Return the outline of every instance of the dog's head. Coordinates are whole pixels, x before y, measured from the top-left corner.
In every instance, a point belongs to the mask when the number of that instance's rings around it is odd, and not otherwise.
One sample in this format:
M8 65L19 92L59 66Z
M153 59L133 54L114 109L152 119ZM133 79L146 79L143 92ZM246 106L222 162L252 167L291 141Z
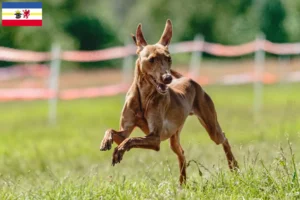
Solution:
M172 24L170 20L167 20L164 31L160 39L156 44L152 45L148 45L143 35L142 30L142 26L143 25L139 24L136 31L136 36L132 35L134 41L137 47L138 60L141 72L146 75L151 83L155 86L157 91L161 94L166 94L168 89L167 85L172 82L172 77L170 72L171 62L172 62L168 47L172 37Z

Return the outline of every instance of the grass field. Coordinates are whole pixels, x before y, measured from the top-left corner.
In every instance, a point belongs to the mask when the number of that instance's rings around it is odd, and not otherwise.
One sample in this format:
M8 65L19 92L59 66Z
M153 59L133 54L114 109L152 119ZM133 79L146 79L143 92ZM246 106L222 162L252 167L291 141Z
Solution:
M176 155L170 150L168 141L162 142L160 152L134 149L125 153L122 162L114 167L110 166L112 151L100 152L98 147L107 128L118 128L120 111L124 100L124 96L105 98L59 102L58 119L58 126L49 126L47 122L47 101L1 103L0 132L0 199L134 199L300 199L299 179L300 139L300 84L266 86L264 92L264 107L258 122L254 123L252 109L253 96L252 91L252 86L234 86L229 87L213 86L205 88L215 102L221 124L228 137L240 166L240 172L231 174L226 163L225 157L221 146L216 146L210 139L195 117L189 117L182 132L181 139L187 161L193 161L187 169L188 177L187 186L180 188L178 184L179 171ZM143 135L140 131L136 129L132 136Z

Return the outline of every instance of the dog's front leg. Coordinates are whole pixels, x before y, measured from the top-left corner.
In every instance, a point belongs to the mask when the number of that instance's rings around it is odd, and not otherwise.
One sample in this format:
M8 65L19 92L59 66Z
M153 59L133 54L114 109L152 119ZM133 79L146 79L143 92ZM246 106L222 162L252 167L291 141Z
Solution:
M149 112L147 116L146 116L148 123L150 134L144 137L140 137L128 138L123 141L119 146L115 148L112 159L112 165L114 165L122 160L123 154L124 156L125 151L128 151L133 148L137 148L150 149L154 150L159 151L160 147L160 142L161 142L160 138L160 134L162 129L162 117L160 112L156 112L156 111L160 111L159 109L153 112Z
M117 143L118 145L122 143L126 138L128 138L131 133L136 125L135 122L136 121L135 118L136 114L134 110L128 105L130 105L130 101L127 101L124 106L121 117L120 124L120 131L116 131L112 129L108 129L105 133L104 137L100 145L100 150L103 151L110 150L113 142Z
M103 151L110 150L113 143L114 142L118 144L118 145L122 143L128 136L131 132L131 129L121 130L123 131L117 131L112 129L108 129L105 133L104 137L100 145L100 150Z
M144 137L140 137L128 138L123 141L118 147L116 147L113 154L112 163L113 167L116 163L120 163L125 152L126 151L128 151L132 148L139 148L150 149L154 150L159 151L160 147L160 139L159 135L152 133L150 133L150 134Z

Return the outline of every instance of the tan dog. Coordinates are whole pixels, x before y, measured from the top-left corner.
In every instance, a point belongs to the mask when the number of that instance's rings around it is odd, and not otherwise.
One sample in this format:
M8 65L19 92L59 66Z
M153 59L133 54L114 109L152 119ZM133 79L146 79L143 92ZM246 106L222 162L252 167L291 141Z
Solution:
M107 130L101 144L100 151L110 150L113 142L118 144L113 153L112 162L112 166L120 162L125 152L133 148L141 148L159 151L161 141L169 139L171 148L178 156L180 171L180 184L185 183L186 179L186 162L183 149L181 148L179 137L185 121L188 116L192 114L196 115L209 134L211 139L217 144L222 144L228 161L229 169L239 168L237 162L232 154L230 145L223 132L217 120L217 115L212 101L199 84L188 78L183 77L178 73L170 69L171 65L171 57L168 48L172 35L172 25L170 20L167 20L164 31L158 43L152 45L148 45L142 34L141 24L137 26L136 37L132 36L137 46L137 51L138 57L136 64L134 79L132 84L127 94L125 104L121 116L120 127L120 131L116 131L112 129ZM147 136L141 137L128 138L135 127L139 127Z

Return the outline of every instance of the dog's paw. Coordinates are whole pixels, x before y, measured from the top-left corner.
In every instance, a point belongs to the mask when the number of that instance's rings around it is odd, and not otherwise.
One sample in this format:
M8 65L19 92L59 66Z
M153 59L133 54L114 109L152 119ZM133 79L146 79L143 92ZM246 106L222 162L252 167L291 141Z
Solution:
M120 149L117 147L116 147L113 154L112 160L112 164L113 166L118 163L120 163L123 157L125 151L123 150L125 149Z
M238 172L239 171L239 167L238 162L234 159L233 161L229 161L228 164L231 171L232 172Z
M100 151L106 151L111 149L113 141L111 129L109 131L108 129L105 133L105 135L100 145Z
M101 143L100 147L100 151L105 151L110 150L112 145L112 141L108 139L104 138Z

